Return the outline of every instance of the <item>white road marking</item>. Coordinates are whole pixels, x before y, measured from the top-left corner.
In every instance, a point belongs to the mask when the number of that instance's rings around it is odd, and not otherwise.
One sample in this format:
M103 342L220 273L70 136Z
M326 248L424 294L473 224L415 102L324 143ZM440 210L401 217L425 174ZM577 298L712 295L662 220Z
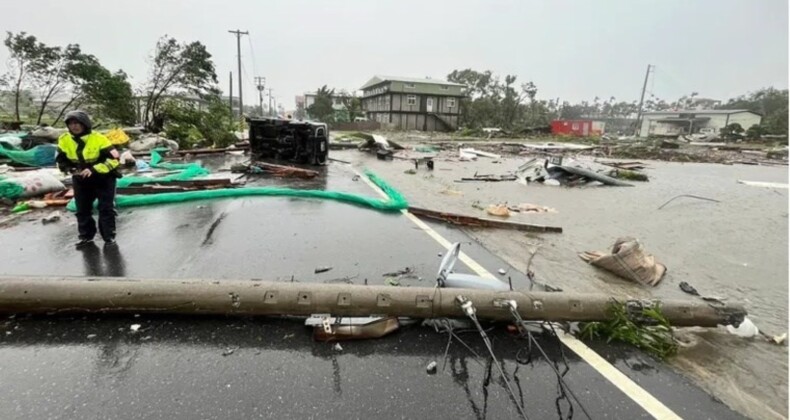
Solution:
M789 189L790 185L782 183L753 181L740 180L736 181L741 184L752 186L761 187L772 188L776 188Z
M629 378L619 370L574 336L558 331L558 338L570 349L600 374L653 417L657 419L682 419L676 413ZM402 210L403 214L423 231L435 240L443 247L449 251L453 244L443 237L420 219L406 210ZM467 255L461 252L458 258L479 276L489 278L497 278ZM365 176L352 168L355 173L375 191L384 198L389 198L385 193Z

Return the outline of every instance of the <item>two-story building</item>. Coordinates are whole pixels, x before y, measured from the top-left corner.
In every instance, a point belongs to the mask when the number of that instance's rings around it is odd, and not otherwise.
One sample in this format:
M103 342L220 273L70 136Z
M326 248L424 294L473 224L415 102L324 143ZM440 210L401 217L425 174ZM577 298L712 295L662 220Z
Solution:
M384 76L375 76L360 88L363 92L362 106L367 115L368 120L380 122L385 127L407 130L438 131L454 131L459 127L460 101L464 96L463 91L464 85L439 80Z

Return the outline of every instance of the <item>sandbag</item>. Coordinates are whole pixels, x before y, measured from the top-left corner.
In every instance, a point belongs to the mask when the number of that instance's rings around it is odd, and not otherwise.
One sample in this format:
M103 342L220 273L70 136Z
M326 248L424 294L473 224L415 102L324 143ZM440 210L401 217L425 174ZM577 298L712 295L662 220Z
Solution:
M20 174L15 174L0 181L0 197L12 199L42 196L48 193L65 190L64 184L54 175L48 170L39 170Z
M150 135L130 142L128 146L131 151L136 152L140 152L149 151L158 147L166 147L172 151L178 151L178 143L174 141L155 135Z
M63 134L67 132L67 129L58 129L51 127L41 127L31 133L31 136L45 138L53 141L57 141L59 137Z
M662 279L667 269L665 265L657 262L653 256L645 252L641 244L637 239L629 237L618 238L614 244L610 254L595 251L581 253L580 257L592 265L605 269L623 278L634 281L647 286L656 286Z

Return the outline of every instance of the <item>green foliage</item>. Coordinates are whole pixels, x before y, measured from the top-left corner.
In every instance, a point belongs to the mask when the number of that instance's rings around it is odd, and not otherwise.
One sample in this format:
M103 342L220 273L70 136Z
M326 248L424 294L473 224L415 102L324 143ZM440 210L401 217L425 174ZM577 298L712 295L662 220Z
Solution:
M763 127L759 125L755 124L745 131L745 137L750 140L756 140L760 139L762 135L767 134L767 130Z
M37 41L35 37L23 32L15 35L8 33L5 43L12 57L9 73L3 77L6 85L13 86L15 117L21 117L23 108L31 110L32 104L28 103L26 108L24 98L27 92L34 92L38 98L38 104L35 113L36 124L41 124L46 118L48 122L57 123L69 108L75 108L84 103L88 103L95 117L113 120L123 124L135 123L136 118L133 104L131 88L123 71L113 74L101 65L96 57L83 53L78 44L69 44L65 48L48 46ZM59 97L70 98L64 103L60 103L53 109L52 100ZM49 120L50 113L58 113L53 122Z
M744 132L744 130L740 124L736 123L732 123L720 129L720 133L723 138L731 140L744 137L742 135Z
M46 71L49 61L53 59L54 50L37 40L35 36L22 32L15 34L8 32L3 44L9 49L9 72L4 77L5 81L11 88L14 98L14 117L17 122L21 119L20 106L20 100L24 91L31 88L33 76Z
M325 85L316 91L316 97L314 103L307 107L306 110L309 117L318 121L325 122L334 122L333 96L335 95L335 89L330 89Z
M217 148L226 147L235 142L236 138L233 132L237 126L227 106L218 95L212 95L205 98L200 106L195 102L182 99L169 99L163 102L162 111L166 136L178 142L180 147L187 149L200 144L202 140Z
M614 301L608 307L609 320L604 322L589 322L582 327L581 336L586 339L606 338L607 342L614 340L629 343L658 357L664 359L677 353L678 347L673 335L672 329L668 321L663 315L658 306L642 308L639 314L635 317L629 314L625 304ZM632 318L639 318L638 323Z
M146 87L146 100L144 110L143 120L145 127L152 131L156 132L160 130L164 115L161 106L165 97L169 95L188 93L194 96L203 96L217 93L216 83L218 82L213 62L210 54L201 42L179 43L173 38L163 36L157 43L152 59L153 65L148 83Z
M765 134L788 135L788 89L781 90L773 88L765 88L754 92L731 99L726 103L716 108L719 109L746 109L763 115L762 125Z

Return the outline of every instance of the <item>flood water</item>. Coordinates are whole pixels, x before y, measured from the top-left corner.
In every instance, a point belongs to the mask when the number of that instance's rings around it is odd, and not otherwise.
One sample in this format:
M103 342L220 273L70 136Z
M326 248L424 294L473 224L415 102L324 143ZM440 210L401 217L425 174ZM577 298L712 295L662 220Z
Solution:
M511 182L454 182L462 177L472 177L475 173L501 175L515 170L527 158L507 156L496 163L482 157L476 162L459 162L454 154L444 152L436 159L434 172L421 167L414 176L403 172L414 167L410 161L378 161L355 151L336 152L334 156L374 170L399 189L412 205L485 217L485 212L472 206L477 200L481 206L496 203L532 203L557 209L557 213L515 214L510 220L563 227L563 234L538 234L499 230L469 230L469 235L522 272L531 251L538 248L532 267L539 279L568 291L608 293L617 296L696 299L680 290L678 284L685 280L705 296L714 296L745 305L752 321L765 333L776 336L788 330L788 190L740 185L737 180L788 183L788 167L656 162L647 160L650 182L634 182L634 187L594 187L568 188L533 184L526 186ZM688 345L669 363L727 404L752 418L783 418L787 416L788 380L787 346L774 346L761 339L745 339L729 335L724 328L710 330L682 329L677 334ZM586 264L577 255L583 251L608 251L617 238L627 236L639 238L646 250L669 268L658 287L649 289L618 278ZM714 202L681 197L658 209L669 200L684 193L719 200Z

